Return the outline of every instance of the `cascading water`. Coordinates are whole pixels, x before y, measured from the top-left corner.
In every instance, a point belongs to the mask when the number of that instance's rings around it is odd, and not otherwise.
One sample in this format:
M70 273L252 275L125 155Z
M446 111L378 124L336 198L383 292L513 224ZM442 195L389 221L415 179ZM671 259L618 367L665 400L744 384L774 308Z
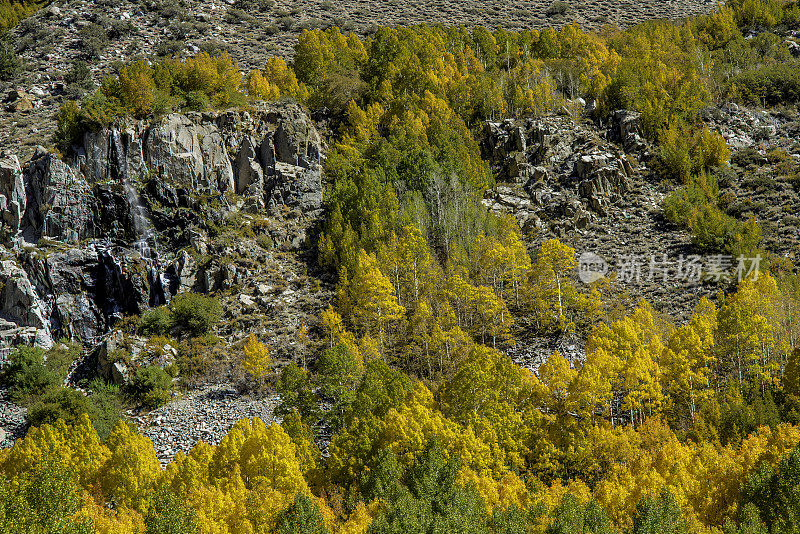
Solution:
M149 216L148 210L144 205L128 171L126 152L119 132L115 127L112 131L111 138L116 157L117 170L125 192L131 215L136 238L134 248L148 265L148 277L151 285L150 300L150 306L157 306L165 303L165 284L160 255L158 250L156 233Z

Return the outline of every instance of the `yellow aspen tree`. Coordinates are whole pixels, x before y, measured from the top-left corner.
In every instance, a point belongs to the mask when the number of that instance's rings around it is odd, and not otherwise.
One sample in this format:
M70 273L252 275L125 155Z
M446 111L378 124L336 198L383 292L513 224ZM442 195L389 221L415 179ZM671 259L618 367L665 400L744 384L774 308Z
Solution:
M118 76L121 89L125 99L125 102L133 115L137 117L143 117L149 114L155 100L154 92L155 86L150 66L143 59L121 69Z
M619 358L602 348L595 348L591 352L587 351L586 361L582 364L571 386L573 397L577 399L580 412L586 416L600 415L609 417L613 426L615 417L614 404L614 393L619 383L619 375L624 363Z
M395 292L393 287L389 280L380 270L374 256L366 253L363 249L359 251L356 270L349 282L348 295L352 304L352 311L356 324L363 324L373 331L377 333L379 346L384 347L384 331L387 324L402 318L405 313L405 308L397 303Z
M496 347L498 339L505 340L510 337L510 329L513 324L513 318L504 301L495 295L491 288L484 286L477 286L472 293L471 308L473 316L477 319L475 325L475 334L480 336L482 344L486 342L487 336L492 340L492 347Z
M665 375L665 388L672 404L676 406L676 411L687 410L693 424L695 420L698 402L708 399L714 394L710 387L710 377L713 365L716 360L714 335L717 323L715 305L704 297L698 304L689 323L677 329L670 337L662 359L662 369Z
M597 377L599 369L606 367L605 372L617 371L613 374L600 374L602 381L609 380L612 388L612 402L621 401L620 408L615 411L613 403L610 407L612 422L614 415L621 416L620 409L627 411L632 423L643 421L644 417L660 406L663 399L663 391L661 385L661 371L658 363L663 354L662 334L670 329L669 324L662 324L646 301L642 301L633 314L610 324L601 324L594 328L586 343L587 360L585 378ZM580 379L578 384L585 384ZM600 358L595 357L596 352Z
M131 508L141 512L146 512L151 494L161 474L161 469L151 440L140 435L125 422L121 420L109 435L106 444L112 454L101 470L99 477L105 497L121 506Z
M81 485L87 489L93 487L97 481L98 474L109 458L112 452L102 443L87 414L82 414L74 424L68 425L61 420L54 425L47 424L31 428L25 437L16 441L11 449L7 449L0 457L0 472L11 480L16 479L24 473L35 469L43 458L55 458L72 471Z
M551 239L543 243L537 256L536 267L546 280L554 284L555 295L557 299L556 312L559 320L563 320L564 315L563 306L563 298L562 283L567 272L574 268L576 264L575 255L575 250L555 239Z
M780 308L777 304L783 297L775 279L765 272L757 280L747 279L741 282L737 291L724 299L718 313L718 340L725 365L740 383L752 379L759 379L763 385L776 384L780 381L785 356L780 352L789 352L781 347L781 331Z
M270 83L262 74L260 70L255 69L250 72L248 77L247 86L248 95L252 101L273 100L277 99L280 95L278 88L270 84Z
M433 377L432 352L432 338L435 319L432 311L426 299L422 299L417 305L410 322L411 332L412 350L417 353L416 357L427 370L429 379Z
M270 366L271 358L269 350L258 338L255 334L251 333L248 338L243 348L243 353L242 366L248 374L257 380L260 381L270 374L271 370Z
M557 351L549 356L546 362L539 367L538 372L539 379L548 391L545 406L548 412L563 415L574 411L577 402L573 397L571 384L578 374L577 370L573 369L569 361Z
M333 306L329 304L327 308L321 313L320 321L322 328L328 339L329 347L333 347L338 343L340 338L344 331L344 326L342 318L339 313L334 310Z

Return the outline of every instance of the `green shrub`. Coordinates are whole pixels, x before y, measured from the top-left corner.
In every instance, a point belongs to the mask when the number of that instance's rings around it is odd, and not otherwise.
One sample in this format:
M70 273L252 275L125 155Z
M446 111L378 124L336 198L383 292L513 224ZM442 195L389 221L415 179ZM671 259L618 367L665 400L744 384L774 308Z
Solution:
M150 9L159 13L164 20L181 20L187 17L187 9L180 0L156 0L150 2Z
M229 8L224 16L225 21L231 24L236 24L244 22L249 22L254 20L253 17L241 9L233 7Z
M256 243L262 248L266 250L271 250L274 246L274 242L269 234L259 234L256 238Z
M3 382L10 387L11 398L16 402L28 401L41 394L60 385L61 379L56 372L45 364L46 353L43 349L35 347L18 347L9 355L9 361L4 370Z
M221 317L221 307L215 299L199 294L190 292L176 296L169 305L172 311L172 322L174 327L187 334L197 337L208 333Z
M682 129L671 127L663 132L661 138L661 144L660 161L664 173L670 177L684 182L688 180L692 172L691 148L689 140Z
M203 111L209 108L211 104L209 97L204 92L198 91L191 91L185 95L185 108L192 111Z
M36 12L47 0L0 0L0 34L13 27L22 20Z
M792 59L766 65L741 73L732 80L732 86L737 90L738 94L745 101L760 105L773 105L800 102L800 60Z
M109 39L105 28L96 23L92 23L80 29L78 33L81 40L81 48L85 55L90 58L98 58L104 50L109 45Z
M65 92L68 98L73 99L77 99L81 98L95 87L88 64L84 61L75 61L70 71L65 75L64 80L66 85Z
M68 388L58 388L47 391L28 411L28 419L31 425L36 426L44 424L54 424L59 420L63 420L69 424L75 423L80 415L90 412L90 406L86 397L79 391Z
M698 176L691 178L687 186L678 189L666 197L663 203L666 217L673 223L681 225L688 225L696 209L715 201L718 193L717 185L713 176L702 173Z
M689 220L689 225L693 232L692 242L705 250L720 252L726 249L726 245L732 242L734 236L738 230L738 221L723 213L714 204L705 204L693 212Z
M710 131L707 127L700 130L694 131L687 127L673 125L661 133L661 149L659 161L663 173L672 178L687 182L692 174L696 174L726 164L730 158L730 152L724 139L720 134Z
M53 140L56 147L64 153L68 152L72 146L79 143L81 135L85 132L85 126L82 117L81 111L75 101L67 101L60 106L57 116L57 125Z
M740 254L751 255L757 250L762 238L761 225L754 219L742 222L721 211L718 204L718 188L715 177L702 172L697 176L693 176L687 185L667 196L663 202L665 216L674 223L691 229L693 243L704 250L728 253L735 256Z
M568 2L561 0L556 0L547 8L546 13L549 16L564 15L568 12L570 7Z
M284 31L290 31L294 25L295 21L293 17L286 15L288 16L282 16L278 18L276 22L280 28Z
M0 39L0 80L11 80L20 72L22 65L22 61L16 53L13 44L5 39Z
M123 415L122 395L119 387L113 384L106 383L99 379L93 379L88 386L90 393L88 397L89 407L89 415L96 430L101 439L105 440L111 431Z
M168 39L160 41L156 47L156 55L160 57L168 57L180 54L185 47L185 42L178 40Z
M159 307L147 311L142 315L138 330L140 334L147 336L163 336L169 333L172 323L172 316L170 310L166 307Z
M187 379L205 377L211 368L212 357L219 339L209 335L185 340L180 344L177 364L182 378Z
M171 391L172 377L162 368L153 364L152 366L141 368L136 371L131 382L131 392L135 400L152 409L159 407L169 401L171 397Z
M743 168L753 165L754 166L758 166L767 161L765 159L756 148L750 146L735 152L730 160L733 164Z

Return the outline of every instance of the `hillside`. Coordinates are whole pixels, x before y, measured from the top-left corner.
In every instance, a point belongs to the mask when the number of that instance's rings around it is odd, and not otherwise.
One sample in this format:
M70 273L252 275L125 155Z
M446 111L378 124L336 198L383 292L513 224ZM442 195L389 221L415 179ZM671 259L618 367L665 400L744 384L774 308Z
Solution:
M7 92L0 143L0 532L219 533L435 533L780 533L797 531L800 448L800 218L800 4L793 0L735 0L723 6L676 3L375 3L53 2L11 29L1 42L0 71Z
M641 2L600 1L580 2L523 1L466 3L381 1L367 3L352 1L290 2L267 0L244 0L237 2L178 0L125 1L118 2L73 1L52 3L11 30L9 37L23 63L14 80L0 80L0 95L7 99L10 90L18 88L35 107L35 112L9 112L6 104L0 112L0 144L7 150L27 159L38 145L48 145L54 116L61 102L98 84L115 63L141 57L192 55L200 50L229 52L244 71L261 67L270 56L277 55L290 59L298 36L304 29L338 27L361 36L369 36L380 26L405 26L417 24L434 24L499 27L512 31L534 28L557 27L573 22L598 30L605 25L629 26L643 20L658 18L674 19L714 9L715 2L663 2L652 0ZM79 62L88 66L90 76L75 76L74 67ZM15 96L5 103L14 104Z

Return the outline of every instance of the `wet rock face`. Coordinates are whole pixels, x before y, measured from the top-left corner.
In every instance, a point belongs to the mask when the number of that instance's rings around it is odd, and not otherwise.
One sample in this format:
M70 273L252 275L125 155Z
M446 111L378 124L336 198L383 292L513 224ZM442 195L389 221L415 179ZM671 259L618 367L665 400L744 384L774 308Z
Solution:
M24 169L24 178L28 200L25 219L22 230L31 242L44 237L56 239L72 244L95 234L95 213L96 205L91 188L83 175L65 162L51 154L37 153L34 160Z

